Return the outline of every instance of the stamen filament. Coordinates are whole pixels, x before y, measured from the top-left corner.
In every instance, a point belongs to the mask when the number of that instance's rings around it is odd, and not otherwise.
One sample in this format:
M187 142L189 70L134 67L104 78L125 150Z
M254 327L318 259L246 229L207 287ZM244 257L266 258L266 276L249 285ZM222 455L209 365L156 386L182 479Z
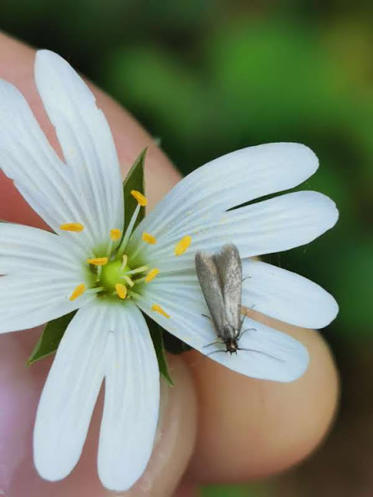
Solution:
M90 288L86 290L87 295L88 294L92 294L99 293L99 292L104 290L104 287L97 287L93 288Z
M80 283L82 284L77 285L73 291L69 298L70 301L73 301L84 293L86 289L86 287L84 283Z
M122 277L129 287L130 285L131 289L135 284L135 282L128 276L124 276Z
M122 259L121 270L122 270L126 267L128 260L128 256L125 254L123 254Z
M127 271L126 274L126 275L133 274L141 273L147 271L149 269L148 266L144 266L146 265L139 267L132 270Z
M142 206L138 203L132 216L129 224L126 230L123 238L118 250L119 253L124 251L134 227L136 221L141 207Z
M64 231L75 232L79 232L83 231L84 227L81 223L66 223L60 225L60 229Z
M129 292L129 297L136 299L137 297L137 299L141 299L141 295L137 293L132 290L130 291Z
M167 318L170 318L170 315L166 312L164 310L161 306L157 304L153 304L151 308L151 310L152 310L158 313Z
M185 236L177 243L175 247L174 252L176 256L179 256L185 253L186 249L187 250L191 243L191 236L187 235L188 236Z
M148 283L152 281L159 273L159 269L158 268L154 268L149 271L145 278L145 282Z

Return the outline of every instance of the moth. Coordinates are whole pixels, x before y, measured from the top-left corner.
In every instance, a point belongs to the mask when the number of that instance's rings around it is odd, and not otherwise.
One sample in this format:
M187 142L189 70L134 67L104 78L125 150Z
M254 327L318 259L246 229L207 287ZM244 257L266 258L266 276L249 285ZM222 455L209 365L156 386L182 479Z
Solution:
M219 253L211 255L201 252L197 252L195 256L195 265L198 278L204 297L206 301L217 336L222 340L226 348L225 352L236 353L239 349L238 342L242 333L242 327L244 316L241 315L242 279L242 266L241 261L237 247L232 244L224 245Z

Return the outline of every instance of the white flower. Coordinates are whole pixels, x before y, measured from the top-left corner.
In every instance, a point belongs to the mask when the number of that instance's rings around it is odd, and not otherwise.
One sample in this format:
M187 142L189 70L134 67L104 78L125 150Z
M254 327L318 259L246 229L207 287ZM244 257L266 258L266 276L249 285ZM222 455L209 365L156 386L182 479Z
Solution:
M98 392L105 378L105 400L98 452L98 471L104 486L116 490L127 490L142 474L151 455L158 418L159 400L159 374L157 360L144 318L139 308L170 332L203 353L209 353L205 346L217 338L211 324L203 315L207 310L195 273L194 255L197 250L215 251L226 243L235 243L243 260L243 273L251 277L243 281L243 304L267 315L295 325L311 328L323 328L336 316L337 306L333 298L319 286L295 274L255 260L250 257L285 250L308 243L333 226L337 219L337 211L333 202L322 194L306 191L287 194L233 210L229 209L257 198L297 186L317 170L317 157L304 145L280 143L247 148L224 156L196 170L181 181L133 231L127 230L125 241L119 242L123 227L123 194L117 156L109 127L87 86L64 60L49 51L38 51L35 69L36 84L50 120L54 124L64 157L63 162L50 146L21 94L10 84L0 81L0 166L35 211L45 220L55 233L13 224L0 224L0 329L2 333L31 328L78 309L60 344L39 403L34 435L35 464L41 476L49 480L58 480L68 475L79 459ZM281 381L293 381L307 368L308 354L302 345L289 336L247 319L247 327L256 329L241 336L240 346L276 355L280 361L261 353L239 351L236 355L214 354L211 358L240 373L253 377ZM137 212L147 200L134 193L139 203Z

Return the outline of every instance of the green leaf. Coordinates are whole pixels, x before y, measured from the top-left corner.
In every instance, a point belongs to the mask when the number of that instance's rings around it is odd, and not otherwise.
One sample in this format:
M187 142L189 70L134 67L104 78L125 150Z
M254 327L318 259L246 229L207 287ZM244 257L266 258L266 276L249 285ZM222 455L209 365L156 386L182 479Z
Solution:
M74 311L70 313L49 322L45 327L26 364L30 365L48 356L56 351L67 327L77 311Z
M123 183L125 214L125 221L123 233L125 233L126 229L137 206L137 202L131 194L131 190L136 190L145 195L144 172L144 165L147 148L145 148L136 159ZM134 227L134 229L145 216L145 209L141 208Z
M159 370L162 376L163 376L170 386L173 386L174 384L171 377L169 373L167 361L165 354L165 350L163 340L163 329L159 325L149 318L145 316L149 329L151 337L155 350L158 362Z

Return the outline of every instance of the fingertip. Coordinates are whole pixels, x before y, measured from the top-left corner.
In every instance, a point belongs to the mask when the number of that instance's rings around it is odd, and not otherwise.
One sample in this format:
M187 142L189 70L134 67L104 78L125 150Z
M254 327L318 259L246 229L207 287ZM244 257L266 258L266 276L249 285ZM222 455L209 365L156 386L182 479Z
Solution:
M132 497L150 496L155 497L172 497L184 473L194 449L196 432L197 414L196 401L192 379L189 370L180 357L173 356L169 358L170 373L175 385L171 387L164 381L162 382L161 397L161 409L159 426L153 453L145 473L129 491L118 494L110 492L104 495L115 497L123 496Z
M278 383L248 378L229 371L207 358L190 353L189 363L196 382L200 408L199 415L199 428L195 453L190 465L190 473L192 477L204 482L233 482L264 477L280 472L296 464L308 455L320 444L328 430L335 415L338 398L338 376L330 350L319 334L298 328L286 326L283 330L291 334L308 348L311 360L307 371L300 379L291 383Z

